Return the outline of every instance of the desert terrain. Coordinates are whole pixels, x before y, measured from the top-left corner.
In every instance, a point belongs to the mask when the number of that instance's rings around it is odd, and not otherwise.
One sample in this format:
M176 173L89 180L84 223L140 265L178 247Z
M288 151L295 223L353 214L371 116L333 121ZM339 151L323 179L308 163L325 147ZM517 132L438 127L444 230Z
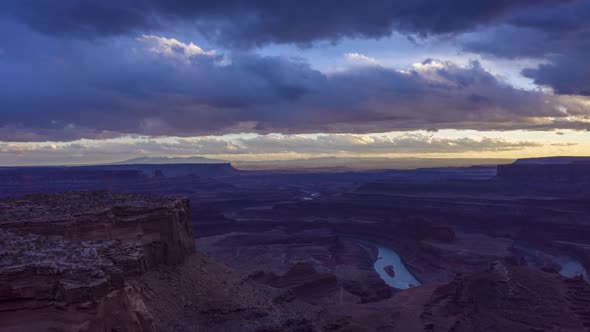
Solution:
M443 331L530 331L531 327L541 331L558 327L562 331L581 331L590 328L588 272L590 268L589 180L580 169L589 169L585 160L568 160L547 167L544 160L522 160L510 165L406 170L323 171L240 170L228 164L154 164L0 169L2 252L2 304L0 329L20 331L51 329L99 331L108 328L142 331Z

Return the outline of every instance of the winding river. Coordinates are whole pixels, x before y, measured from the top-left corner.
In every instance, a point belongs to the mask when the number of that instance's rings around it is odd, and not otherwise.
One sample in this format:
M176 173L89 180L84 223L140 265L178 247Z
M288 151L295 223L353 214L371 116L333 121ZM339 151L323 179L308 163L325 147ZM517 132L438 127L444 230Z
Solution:
M380 243L372 243L378 248L378 257L373 266L374 269L385 283L391 287L399 289L406 289L420 285L419 281L409 272L401 260L398 254L392 249ZM581 263L571 257L563 256L552 256L546 255L555 263L561 267L559 273L564 276L571 278L581 274L586 280L590 279L588 273Z
M374 268L384 282L391 287L399 289L406 289L420 285L420 284L410 272L406 268L399 256L394 250L381 244L374 243L378 250L378 258L374 264ZM392 272L388 266L393 267ZM390 270L390 274L386 269Z

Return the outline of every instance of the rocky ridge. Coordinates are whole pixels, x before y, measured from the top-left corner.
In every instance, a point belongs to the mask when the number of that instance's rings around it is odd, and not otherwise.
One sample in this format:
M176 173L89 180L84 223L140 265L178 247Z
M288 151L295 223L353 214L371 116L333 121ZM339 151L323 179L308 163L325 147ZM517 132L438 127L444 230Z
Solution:
M424 307L424 311L421 315L427 331L554 331L588 331L590 327L587 305L590 300L590 285L581 278L565 279L553 271L545 271L525 266L509 266L497 261L487 270L472 274L458 276L450 283L439 287L431 294L431 299Z

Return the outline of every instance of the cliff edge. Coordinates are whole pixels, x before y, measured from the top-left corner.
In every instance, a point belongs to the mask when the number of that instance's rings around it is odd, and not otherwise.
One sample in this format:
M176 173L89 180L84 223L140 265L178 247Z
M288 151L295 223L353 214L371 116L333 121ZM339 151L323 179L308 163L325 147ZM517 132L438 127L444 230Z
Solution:
M44 330L77 331L155 331L152 315L145 305L138 281L142 275L160 265L173 265L181 263L195 251L189 219L188 200L181 198L164 198L110 193L105 191L34 195L0 200L0 330L21 331Z

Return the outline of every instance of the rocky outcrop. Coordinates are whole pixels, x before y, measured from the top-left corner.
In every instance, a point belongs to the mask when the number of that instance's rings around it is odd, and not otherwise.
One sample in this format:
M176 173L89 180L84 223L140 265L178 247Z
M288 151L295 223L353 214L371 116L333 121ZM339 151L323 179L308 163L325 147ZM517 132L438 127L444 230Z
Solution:
M421 315L426 331L545 331L551 330L568 331L587 331L590 326L588 320L587 305L590 300L590 285L581 279L565 279L557 274L525 266L509 266L497 261L486 271L459 276L451 283L438 287L433 293L429 302L424 307L424 311Z
M132 331L150 331L152 318L142 304L140 295L129 276L138 276L143 271L141 246L131 243L121 243L117 241L85 241L77 242L65 240L62 236L47 236L32 234L22 235L0 230L0 249L2 253L0 261L0 330L22 331L45 330L53 329L79 331L97 331L116 329L122 329Z
M0 227L4 230L22 234L31 233L46 236L61 236L64 240L78 242L99 240L104 241L116 240L141 245L144 256L145 269L158 264L176 264L182 262L184 257L194 251L194 242L189 221L188 200L181 198L166 198L126 194L116 194L105 191L86 191L61 194L31 195L0 200Z
M393 266L392 265L388 265L383 268L383 269L390 277L394 278L395 276L395 270Z
M195 250L189 223L188 201L180 198L158 198L134 195L122 195L101 191L29 196L0 200L0 330L22 331L41 330L80 331L154 331L153 319L145 304L137 281L143 274L161 264L179 264Z

